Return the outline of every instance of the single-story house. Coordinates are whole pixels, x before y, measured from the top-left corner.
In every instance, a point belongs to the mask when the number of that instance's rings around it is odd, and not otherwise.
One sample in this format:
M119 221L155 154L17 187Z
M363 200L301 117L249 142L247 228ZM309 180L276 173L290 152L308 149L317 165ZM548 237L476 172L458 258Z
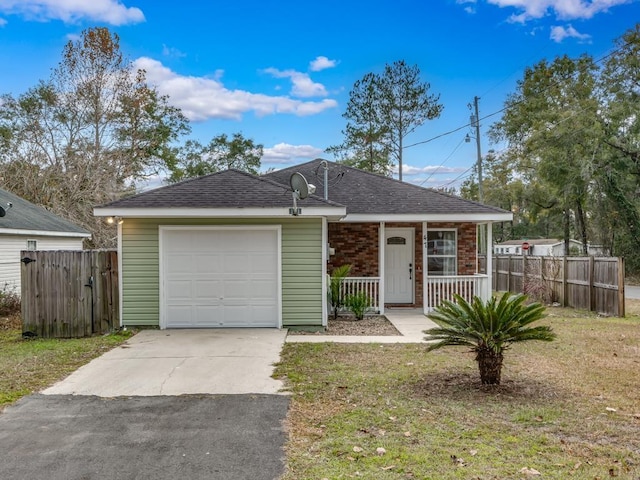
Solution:
M346 281L351 290L366 291L379 312L390 306L409 306L427 311L455 292L486 297L490 294L490 274L479 274L476 250L477 227L512 219L510 212L320 159L260 176L228 170L152 190L97 207L94 215L117 218L122 325L155 325L161 328L214 327L316 327L326 325L329 310L326 277L336 265L351 264L351 276ZM293 173L301 173L319 192L297 201L299 212L294 209L290 182ZM487 228L487 242L491 245L491 228Z
M0 189L0 216L0 233L0 288L13 290L20 295L21 283L20 252L24 250L81 250L83 246L83 240L91 236L90 232L4 189Z
M548 256L565 256L565 247L564 240L554 239L523 239L519 240L510 240L495 244L494 249L494 253L498 255L519 255ZM582 243L574 239L570 239L570 250L569 254L575 253L579 255L582 253ZM599 256L604 255L604 247L595 245L588 245L588 255Z

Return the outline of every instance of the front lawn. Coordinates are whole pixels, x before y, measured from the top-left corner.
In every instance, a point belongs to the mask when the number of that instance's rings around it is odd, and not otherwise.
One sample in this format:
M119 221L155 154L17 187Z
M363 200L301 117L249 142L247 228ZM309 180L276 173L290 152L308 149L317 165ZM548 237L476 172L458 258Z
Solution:
M130 332L79 339L22 339L19 321L9 318L0 318L0 409L24 396L45 388L62 379L81 366L129 338Z
M599 318L583 312L551 308L542 323L551 325L558 335L557 341L514 345L506 354L501 387L481 387L474 357L464 348L450 348L426 354L424 345L287 344L275 375L284 378L293 395L288 420L290 439L287 446L288 471L284 479L333 479L350 478L391 479L514 479L527 478L640 479L640 318Z

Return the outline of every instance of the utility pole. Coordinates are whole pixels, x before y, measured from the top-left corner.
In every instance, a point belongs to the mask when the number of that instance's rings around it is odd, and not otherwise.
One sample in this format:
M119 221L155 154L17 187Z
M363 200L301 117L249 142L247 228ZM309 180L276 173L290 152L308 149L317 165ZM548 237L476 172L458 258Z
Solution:
M478 107L479 97L475 95L474 100L475 117L472 122L472 126L474 126L476 131L475 133L477 150L477 161L478 183L478 198L480 203L484 202L483 201L483 186L482 163L481 144L480 135L479 112L479 105Z

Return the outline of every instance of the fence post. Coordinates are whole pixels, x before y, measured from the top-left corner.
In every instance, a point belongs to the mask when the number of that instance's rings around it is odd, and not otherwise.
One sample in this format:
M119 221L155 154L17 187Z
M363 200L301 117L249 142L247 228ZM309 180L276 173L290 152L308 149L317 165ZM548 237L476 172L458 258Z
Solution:
M568 263L567 256L563 256L562 269L563 274L562 275L562 290L563 294L562 305L563 307L567 307L568 303L568 283L567 279L568 267Z
M595 306L594 283L594 277L595 273L594 268L594 257L589 255L588 268L588 274L589 276L588 281L589 285L588 288L588 292L589 308L592 312L596 310Z
M618 309L618 315L621 317L625 317L625 289L624 285L625 275L625 263L623 257L619 257L618 260Z

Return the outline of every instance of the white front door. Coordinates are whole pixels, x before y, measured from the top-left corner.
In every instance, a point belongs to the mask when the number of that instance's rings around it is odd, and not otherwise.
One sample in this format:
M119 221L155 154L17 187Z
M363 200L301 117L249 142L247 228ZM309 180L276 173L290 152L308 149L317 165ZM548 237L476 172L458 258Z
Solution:
M414 252L414 244L415 232L414 228L390 228L385 230L385 251L384 260L385 284L385 303L398 304L405 303L410 304L414 303L414 279L415 275Z

